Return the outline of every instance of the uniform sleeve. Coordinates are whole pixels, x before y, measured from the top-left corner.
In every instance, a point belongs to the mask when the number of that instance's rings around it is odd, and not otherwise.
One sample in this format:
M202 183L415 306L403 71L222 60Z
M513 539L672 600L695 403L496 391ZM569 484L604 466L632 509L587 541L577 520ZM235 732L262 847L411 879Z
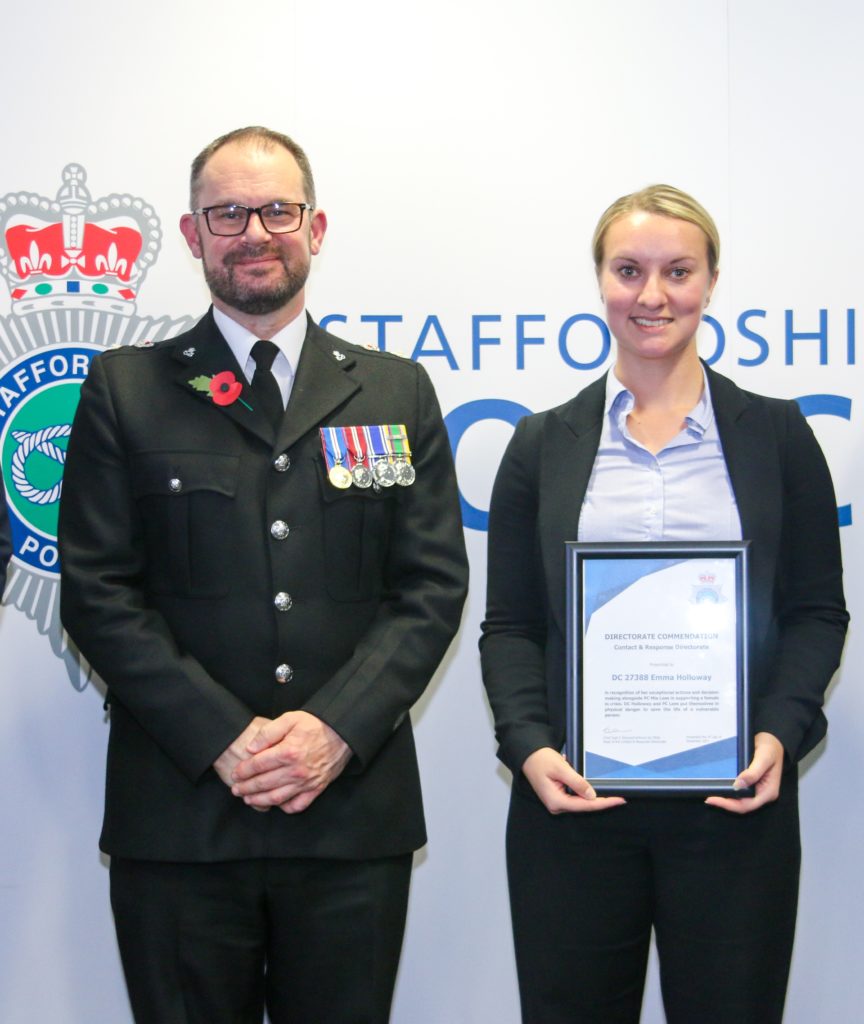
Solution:
M416 398L416 426L412 449L416 480L397 501L389 531L383 595L372 623L348 660L309 700L303 708L326 722L342 736L356 756L348 772L362 771L408 713L429 682L457 630L467 589L468 568L454 466L449 441L431 382L422 366L412 363Z
M549 718L545 664L547 618L544 579L537 532L538 496L537 447L531 440L530 418L521 420L517 427L500 465L493 488L489 515L487 605L480 643L483 679L494 717L499 759L516 775L527 757L538 748L555 745Z
M132 494L128 461L104 363L106 355L95 358L82 390L67 451L58 531L61 560L61 617L66 630L115 696L191 781L196 781L252 720L253 713L206 672L197 660L179 650L162 616L149 603L143 584L146 558L142 521Z
M780 571L776 583L776 613L777 645L766 686L754 709L753 732L768 731L779 738L792 761L800 760L825 734L825 722L822 709L825 691L838 666L849 620L843 594L841 553L835 495L828 465L809 425L794 402L784 403L786 412L783 474L784 484Z

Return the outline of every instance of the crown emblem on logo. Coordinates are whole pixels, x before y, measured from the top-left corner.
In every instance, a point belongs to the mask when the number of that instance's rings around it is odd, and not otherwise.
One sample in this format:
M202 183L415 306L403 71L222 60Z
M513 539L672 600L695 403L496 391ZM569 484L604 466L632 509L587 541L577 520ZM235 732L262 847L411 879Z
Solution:
M141 199L128 195L112 194L93 201L86 186L86 172L79 164L68 164L62 171L62 184L54 201L34 193L9 193L0 199L0 270L9 284L13 313L20 315L59 309L93 310L130 317L135 310L135 299L145 274L157 257L161 236L159 220L153 209Z

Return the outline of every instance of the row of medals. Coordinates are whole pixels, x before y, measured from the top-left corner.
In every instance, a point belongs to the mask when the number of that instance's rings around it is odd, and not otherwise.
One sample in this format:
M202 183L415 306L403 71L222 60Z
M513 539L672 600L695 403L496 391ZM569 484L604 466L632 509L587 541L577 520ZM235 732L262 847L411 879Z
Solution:
M335 487L345 489L353 484L360 488L365 489L371 486L380 487L390 487L394 484L405 487L412 485L416 478L416 473L411 463L406 458L398 458L392 461L388 458L378 458L370 467L365 460L357 461L351 469L339 462L329 470L328 478Z

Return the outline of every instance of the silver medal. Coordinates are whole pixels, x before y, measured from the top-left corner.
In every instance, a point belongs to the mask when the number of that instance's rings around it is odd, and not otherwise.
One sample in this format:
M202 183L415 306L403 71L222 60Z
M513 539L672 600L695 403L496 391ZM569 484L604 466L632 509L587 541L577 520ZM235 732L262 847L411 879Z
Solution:
M358 487L364 489L369 488L373 482L373 473L365 463L356 463L351 472L354 484Z
M388 461L381 460L375 463L373 471L375 480L380 486L387 487L393 486L396 482L396 471L393 465Z
M412 485L416 478L416 472L410 462L404 459L400 459L395 462L394 467L396 478L396 484L405 487Z

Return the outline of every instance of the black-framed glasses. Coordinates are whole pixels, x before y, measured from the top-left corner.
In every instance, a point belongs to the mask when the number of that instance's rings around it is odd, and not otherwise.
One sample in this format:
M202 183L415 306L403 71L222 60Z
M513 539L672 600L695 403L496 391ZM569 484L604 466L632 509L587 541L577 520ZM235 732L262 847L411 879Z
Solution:
M220 205L196 209L190 212L197 215L203 214L211 234L219 236L235 236L243 234L247 229L252 214L257 214L263 227L271 234L291 233L296 231L301 227L304 211L315 209L311 204L275 201L256 208L252 208L238 204Z

